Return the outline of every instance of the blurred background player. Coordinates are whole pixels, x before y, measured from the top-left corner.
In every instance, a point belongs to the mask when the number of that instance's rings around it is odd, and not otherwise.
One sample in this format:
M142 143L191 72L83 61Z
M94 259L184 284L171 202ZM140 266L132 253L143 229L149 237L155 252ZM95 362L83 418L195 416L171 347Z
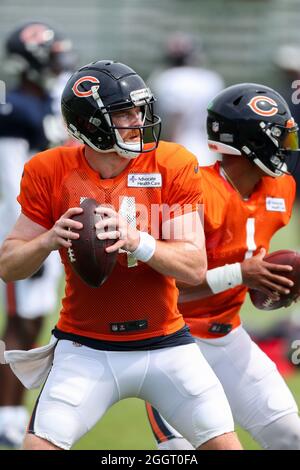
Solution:
M290 281L284 277L289 268L268 263L263 260L273 234L289 222L295 195L295 183L291 175L285 174L288 170L292 171L299 156L297 128L285 101L277 92L265 86L247 83L232 86L221 92L209 105L207 125L209 148L222 154L222 161L209 168L201 168L204 211L204 223L208 261L208 270L205 284L195 287L180 287L179 307L200 349L222 383L236 422L246 429L264 449L300 449L300 421L296 403L274 363L257 347L241 324L239 312L245 300L248 288L260 289L274 299L289 292ZM176 433L151 406L147 405L148 414L159 449L190 449L191 445Z
M214 163L217 155L208 149L206 134L206 110L209 102L223 87L223 81L219 74L211 70L204 68L204 53L200 44L190 35L183 33L177 33L170 36L165 45L165 59L166 69L155 73L149 79L150 85L158 99L158 111L162 118L162 132L165 139L182 144L189 150L197 156L200 166L205 166Z
M0 105L0 205L1 224L0 237L2 241L14 224L20 212L16 197L19 192L19 187L24 164L35 153L66 141L67 135L60 113L60 96L64 86L75 64L75 58L71 41L58 33L50 26L42 22L28 22L15 29L8 37L5 46L6 71L10 79L16 81L15 87L8 92L5 104ZM58 257L53 253L38 271L29 279L2 286L7 318L3 339L8 347L18 349L31 348L36 341L42 325L42 317L53 310L57 303L58 281L61 271ZM15 447L20 446L28 418L26 409L23 405L24 390L20 383L7 368L0 368L0 444Z

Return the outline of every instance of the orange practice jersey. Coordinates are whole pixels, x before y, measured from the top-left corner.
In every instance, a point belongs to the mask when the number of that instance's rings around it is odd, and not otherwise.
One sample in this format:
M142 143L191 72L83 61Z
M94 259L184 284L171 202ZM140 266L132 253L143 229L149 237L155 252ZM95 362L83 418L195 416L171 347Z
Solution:
M140 155L129 163L125 171L113 179L101 179L100 175L89 166L84 156L84 146L72 148L58 147L36 155L26 164L21 184L21 191L18 199L22 207L22 212L33 221L49 229L69 207L77 207L84 198L94 198L100 203L112 204L117 211L130 211L129 217L136 217L137 228L151 233L159 239L162 217L158 210L159 205L164 204L174 207L174 214L178 215L185 211L196 210L201 192L201 176L195 157L179 145L161 141L156 151ZM178 291L173 278L164 276L139 261L136 267L128 267L127 253L119 254L117 264L112 274L103 286L97 289L89 287L74 273L69 263L66 250L61 248L60 252L66 273L66 288L59 319L57 327L64 332L76 334L97 339L114 341L139 340L173 333L184 327L184 321L177 307ZM148 327L138 331L115 332L113 324L136 321Z
M240 196L221 175L219 163L211 167L201 168L202 178L202 202L204 206L204 225L209 270L227 264L242 262L245 258L257 254L260 248L264 247L268 251L271 238L276 231L287 224L290 218L295 194L295 182L291 176L283 176L275 179L267 176L262 179L251 196L248 200L242 200ZM183 290L180 299L179 308L191 329L191 333L196 336L206 338L212 338L224 335L227 327L229 331L240 324L239 312L247 292L247 287L243 286L236 287L212 296L200 299L189 300L189 294Z

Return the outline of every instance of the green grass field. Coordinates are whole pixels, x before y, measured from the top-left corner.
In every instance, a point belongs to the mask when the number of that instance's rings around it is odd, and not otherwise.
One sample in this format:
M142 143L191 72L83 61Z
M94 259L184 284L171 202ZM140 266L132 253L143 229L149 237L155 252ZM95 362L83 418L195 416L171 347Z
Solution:
M117 449L134 449L132 450L142 449L146 450L155 449L155 444L150 427L147 421L144 404L141 400L133 399L128 399L120 402L112 407L98 424L85 436L76 444L75 449L108 449L112 450ZM292 308L279 310L272 312L264 312L254 309L248 300L243 309L242 316L245 325L251 328L265 328L272 323L287 315L291 314ZM294 215L292 220L289 226L277 234L272 242L271 251L281 248L291 249L296 248L300 245L300 239L298 230L299 210ZM300 372L287 381L288 383L299 405L300 405ZM40 340L41 344L46 344L49 338L50 332L56 321L56 316L54 315L48 317ZM246 449L258 449L259 447L246 432L238 429L238 433L242 443ZM27 393L26 402L29 409L31 411L39 391L32 391Z

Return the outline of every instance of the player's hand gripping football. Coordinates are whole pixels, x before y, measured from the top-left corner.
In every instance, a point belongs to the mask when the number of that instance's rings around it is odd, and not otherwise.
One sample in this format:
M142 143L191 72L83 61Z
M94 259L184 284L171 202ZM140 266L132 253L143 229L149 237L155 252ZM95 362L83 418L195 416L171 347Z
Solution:
M269 263L263 260L266 254L266 250L263 247L257 255L244 260L241 264L243 284L250 288L258 290L266 294L274 301L279 300L280 294L290 294L290 288L295 284L289 279L284 276L284 272L288 273L292 271L292 266Z
M73 208L69 208L55 223L51 229L48 233L48 237L47 241L50 251L60 249L61 247L70 248L72 245L72 240L75 240L79 238L79 234L72 231L72 229L80 230L84 226L80 222L73 220L72 221L72 217L78 214L82 213L83 209L79 207L75 207Z
M140 239L139 231L129 225L125 219L113 209L111 207L99 206L95 209L96 214L101 215L101 220L96 223L95 226L98 239L102 240L109 239L116 239L116 243L106 248L107 253L115 252L121 248L132 253L138 247Z

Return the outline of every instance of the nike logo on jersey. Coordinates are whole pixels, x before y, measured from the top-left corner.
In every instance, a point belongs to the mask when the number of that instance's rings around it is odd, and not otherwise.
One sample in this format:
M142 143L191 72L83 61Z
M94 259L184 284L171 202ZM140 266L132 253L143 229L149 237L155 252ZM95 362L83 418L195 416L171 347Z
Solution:
M285 201L283 198L278 198L266 197L266 209L267 211L282 212L286 212L286 208Z
M130 332L139 330L143 330L148 328L148 321L142 319L142 320L123 322L115 323L111 323L110 326L110 331L114 333L126 332Z
M161 187L162 185L162 178L161 174L157 173L132 173L128 175L128 179L127 186L130 187L145 187L149 188L154 187Z

